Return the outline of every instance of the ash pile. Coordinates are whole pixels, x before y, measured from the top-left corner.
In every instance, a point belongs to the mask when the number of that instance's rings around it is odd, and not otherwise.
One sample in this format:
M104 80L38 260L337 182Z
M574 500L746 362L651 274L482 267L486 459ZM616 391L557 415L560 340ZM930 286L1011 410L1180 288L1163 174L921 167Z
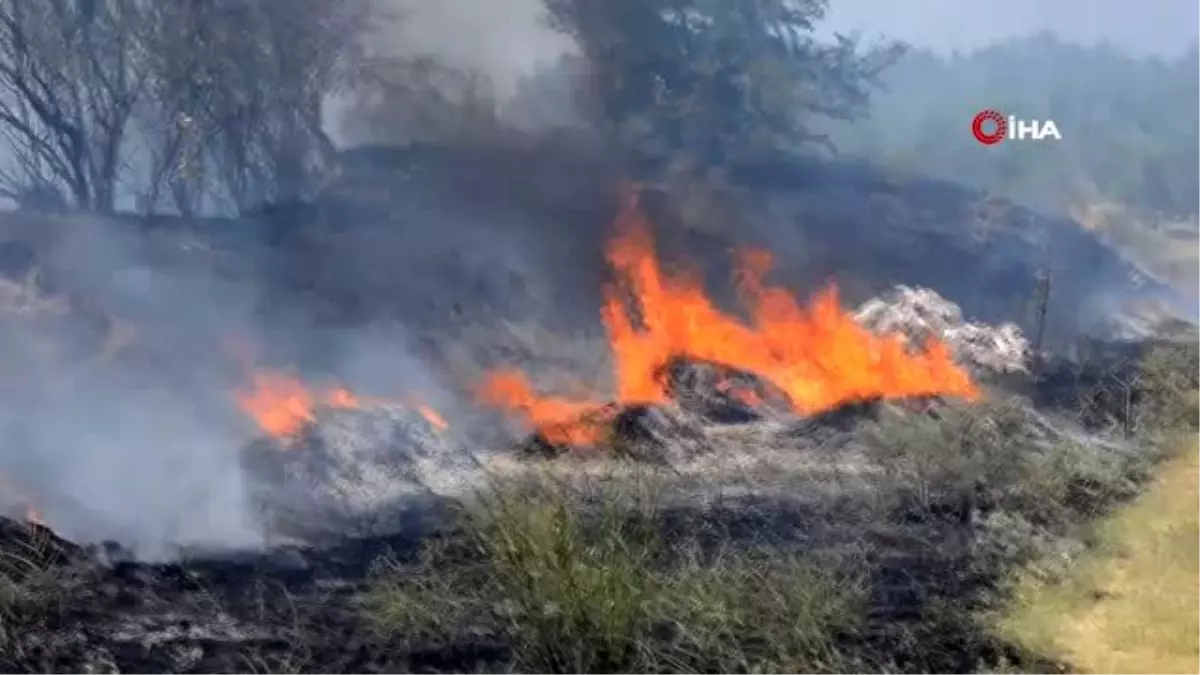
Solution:
M443 494L455 491L454 483L470 466L455 436L410 407L389 403L376 403L354 408L323 406L315 409L311 420L290 436L260 438L247 446L241 454L251 499L268 540L276 543L297 540L314 543L393 532L418 531L443 508Z
M916 345L930 338L943 340L951 347L958 362L970 369L976 377L987 379L1000 375L1029 372L1032 353L1030 343L1015 323L1006 323L995 326L967 321L959 307L930 289L909 287L901 285L884 295L867 301L855 313L855 318L862 324L878 333L900 332Z

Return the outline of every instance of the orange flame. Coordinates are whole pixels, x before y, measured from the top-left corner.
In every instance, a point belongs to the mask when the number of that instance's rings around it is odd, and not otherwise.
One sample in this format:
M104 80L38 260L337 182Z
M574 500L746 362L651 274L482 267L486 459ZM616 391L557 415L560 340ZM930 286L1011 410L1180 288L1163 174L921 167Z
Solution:
M601 401L578 402L540 396L523 372L512 370L500 370L491 372L476 392L482 403L511 411L539 431L548 442L580 446L594 444L602 438L605 429L604 420L594 414L603 407Z
M751 312L748 324L722 312L710 301L696 275L666 275L659 266L648 224L633 198L627 201L616 222L616 234L607 247L606 256L617 280L603 289L602 319L613 353L617 401L626 404L664 403L670 395L663 371L673 358L683 357L722 364L760 377L787 395L796 413L813 414L852 401L932 395L952 395L974 400L979 394L967 373L954 362L948 348L940 341L930 341L915 353L901 335L879 336L867 330L841 309L836 289L831 286L815 296L806 310L785 289L766 286L763 280L773 261L764 251L740 251L735 279L741 298ZM598 397L577 401L539 395L522 372L500 369L489 374L476 390L479 401L505 410L541 432L547 441L577 445L596 443L603 432L603 420L589 414L603 406Z
M437 430L442 431L447 430L449 426L445 419L435 410L427 405L419 404L417 410L427 422Z
M239 406L267 433L276 438L288 437L300 430L304 424L315 420L315 408L319 405L347 409L357 408L361 405L358 399L348 390L336 388L325 391L314 391L299 380L285 374L270 372L254 372L250 389L236 393Z
M299 379L283 373L266 371L253 371L251 375L250 387L235 393L239 407L258 424L263 431L272 437L281 439L293 436L306 424L315 420L317 407L322 406L339 409L357 409L368 403L385 401L363 398L344 388L312 389ZM440 432L446 430L449 425L434 409L424 404L415 404L415 408L430 425Z

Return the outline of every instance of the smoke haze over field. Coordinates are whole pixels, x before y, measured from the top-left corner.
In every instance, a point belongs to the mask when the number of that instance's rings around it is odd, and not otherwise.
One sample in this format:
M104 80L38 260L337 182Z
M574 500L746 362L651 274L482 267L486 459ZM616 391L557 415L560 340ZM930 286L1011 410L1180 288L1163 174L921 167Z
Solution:
M1055 32L1064 40L1086 44L1106 42L1135 53L1174 56L1200 38L1200 6L1193 0L1161 0L1140 5L1123 0L991 0L964 3L960 0L918 0L900 3L883 0L833 0L822 33L859 31L868 38L879 35L942 52L973 49L1004 40L1045 31ZM384 6L408 14L408 26L385 34L384 42L408 50L433 52L465 67L478 68L492 77L499 91L507 94L520 76L569 48L569 42L542 25L540 0L383 0Z
M66 312L60 316L8 317L4 333L6 388L14 389L0 419L9 442L0 453L0 473L30 499L28 505L67 536L83 540L116 539L149 555L162 554L165 542L186 541L240 545L260 541L248 519L236 451L245 436L245 425L229 408L229 370L218 347L220 336L248 332L255 288L224 282L210 270L165 268L146 257L147 247L137 234L105 220L81 221L56 243L39 251L39 264L69 296ZM132 341L126 345L135 357L112 362L95 348L103 338L104 326L88 326L88 316L118 316Z
M1175 56L1196 41L1200 33L1200 4L1192 0L1161 0L1140 4L1119 0L992 0L966 3L958 0L916 0L901 3L882 0L832 0L826 29L846 32L860 29L865 35L880 34L938 51L969 50L996 42L1044 31L1054 32L1065 41L1087 44L1104 42L1136 53Z

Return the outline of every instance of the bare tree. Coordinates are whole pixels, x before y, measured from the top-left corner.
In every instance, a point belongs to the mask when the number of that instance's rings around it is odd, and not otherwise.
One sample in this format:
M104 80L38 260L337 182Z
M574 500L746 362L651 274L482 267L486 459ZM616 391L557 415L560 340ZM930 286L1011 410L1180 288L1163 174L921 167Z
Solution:
M325 99L351 80L361 60L360 46L373 14L369 2L330 2L326 0L196 0L158 5L147 56L153 68L156 107L147 112L152 164L148 201L157 201L167 187L178 210L188 212L205 191L237 210L311 194L332 162L335 150L323 127L322 107Z
M0 0L0 136L9 143L10 165L0 167L0 193L18 200L34 191L40 194L57 189L69 196L77 207L112 212L125 157L122 153L132 115L144 93L147 75L140 49L152 0L46 0L39 2Z
M342 122L342 135L352 143L390 143L431 142L449 138L480 140L495 132L500 124L497 96L490 80L478 71L450 66L432 57L419 56L374 56L365 60L350 92L347 113Z
M0 162L0 194L24 203L59 204L104 212L114 211L119 189L132 190L145 211L168 207L188 216L207 206L240 212L267 203L309 197L320 187L334 163L336 149L324 130L323 107L343 87L362 88L366 60L361 49L377 15L374 0L38 0L0 0L0 143L6 144L8 162Z

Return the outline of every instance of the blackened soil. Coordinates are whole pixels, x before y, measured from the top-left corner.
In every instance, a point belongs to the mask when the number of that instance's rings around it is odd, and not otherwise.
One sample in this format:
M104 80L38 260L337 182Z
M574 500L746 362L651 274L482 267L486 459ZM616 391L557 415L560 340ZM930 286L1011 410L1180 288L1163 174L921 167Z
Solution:
M481 639L472 644L394 651L365 625L358 600L371 575L372 565L384 556L397 561L413 560L420 544L412 535L347 542L327 549L282 548L260 553L209 554L167 564L151 564L125 560L112 561L117 547L82 548L58 538L45 528L4 520L0 522L0 543L9 562L6 570L13 592L6 595L9 633L0 645L0 667L9 672L416 672L497 668L504 660L504 650Z
M0 667L11 672L501 672L515 668L503 634L481 631L440 642L407 641L401 646L378 635L365 620L361 601L379 559L414 565L424 542L457 535L446 533L352 540L325 549L281 548L258 553L196 554L181 562L151 564L121 559L119 548L83 548L61 540L44 528L0 520L0 535L5 552L42 551L24 574L8 573L21 594L8 606L8 639L0 645ZM870 608L864 629L840 637L844 650L866 669L905 672L972 672L1004 662L1030 664L1044 673L1057 668L992 639L970 615L994 591L997 568L982 560L970 524L954 517L911 520L899 514L879 522L859 504L835 504L815 511L789 500L754 497L705 508L673 507L660 514L664 537L684 536L715 552L781 546L829 557L830 566L858 565L867 572ZM442 562L449 565L474 563L470 547L450 547L463 552Z

